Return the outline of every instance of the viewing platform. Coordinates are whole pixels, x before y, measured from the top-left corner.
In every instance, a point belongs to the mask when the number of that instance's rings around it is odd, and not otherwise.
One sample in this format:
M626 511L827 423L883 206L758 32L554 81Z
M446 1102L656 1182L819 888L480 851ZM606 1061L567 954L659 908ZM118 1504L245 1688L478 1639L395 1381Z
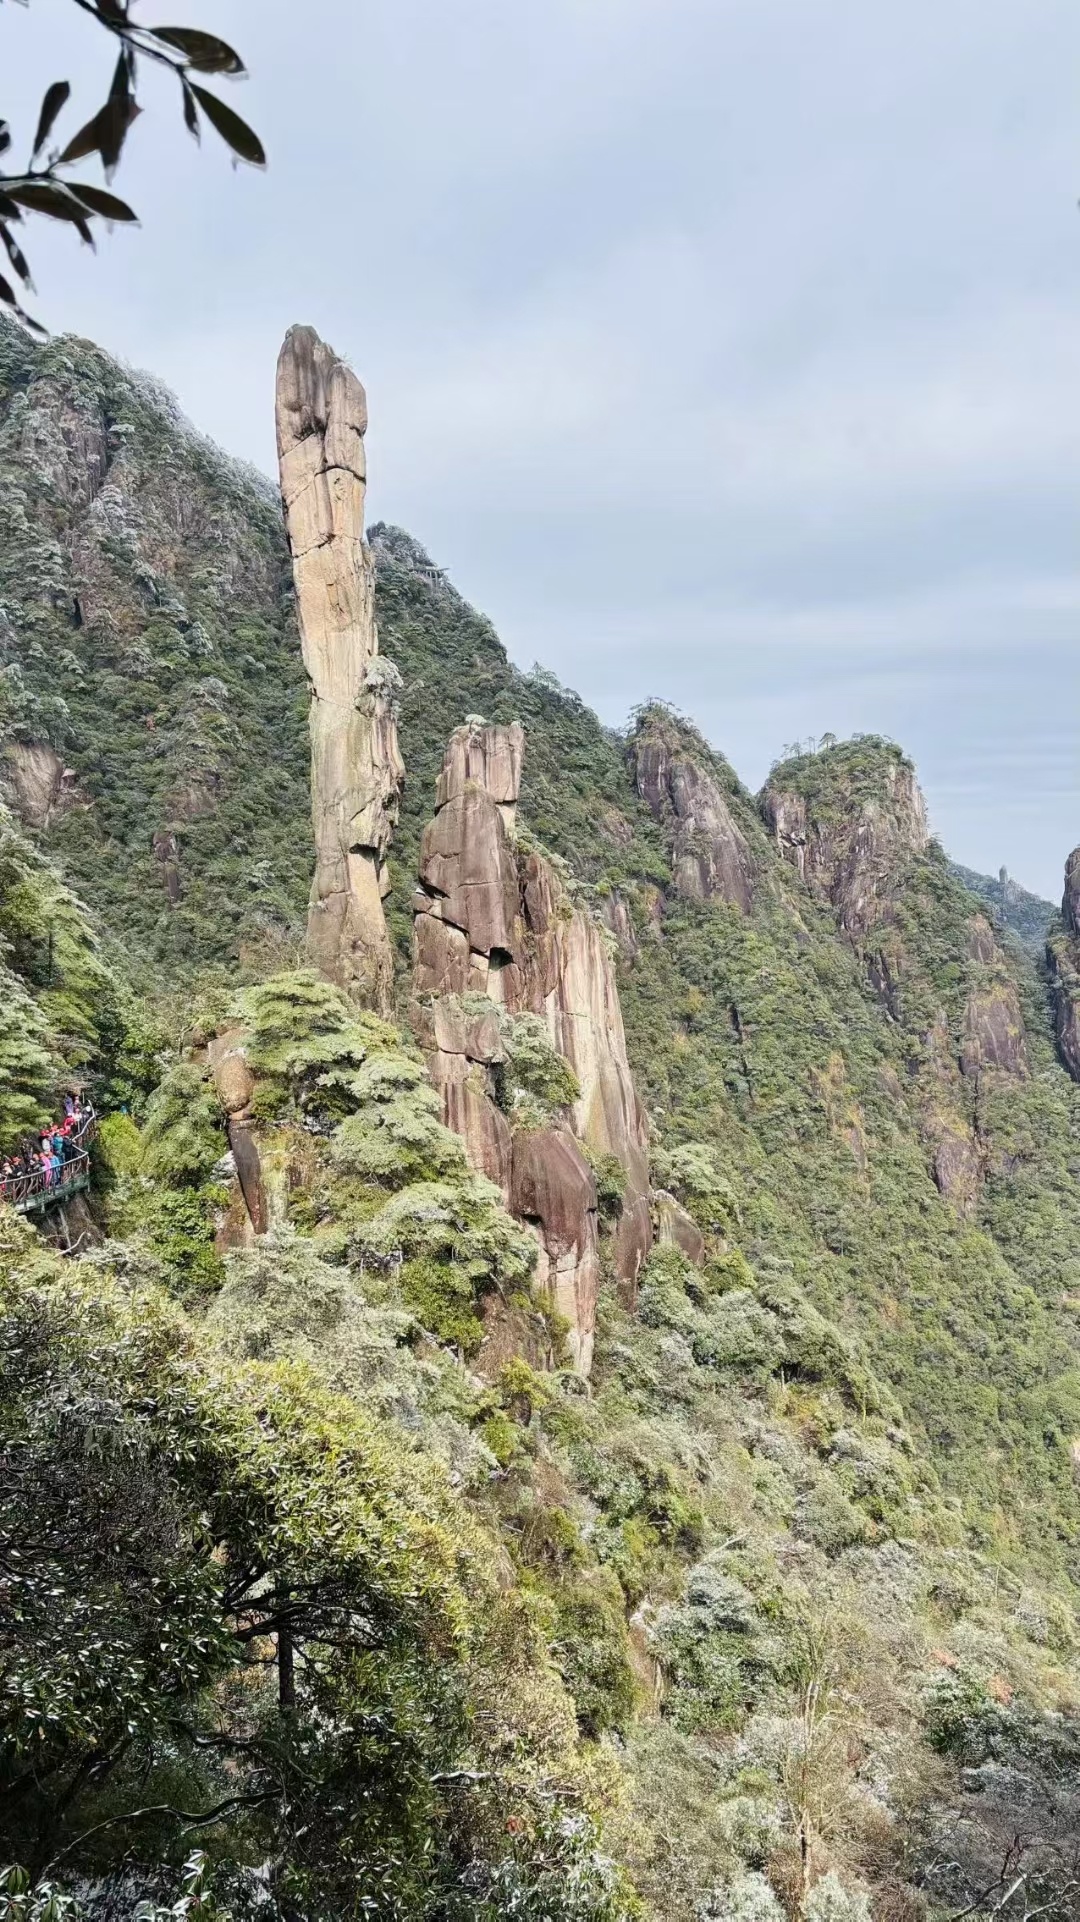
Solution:
M90 1161L89 1144L96 1126L97 1116L92 1110L82 1116L78 1126L68 1138L77 1151L65 1159L61 1168L53 1171L40 1170L8 1177L0 1183L0 1199L14 1207L17 1212L28 1216L39 1215L70 1200L75 1195L88 1189L90 1185Z

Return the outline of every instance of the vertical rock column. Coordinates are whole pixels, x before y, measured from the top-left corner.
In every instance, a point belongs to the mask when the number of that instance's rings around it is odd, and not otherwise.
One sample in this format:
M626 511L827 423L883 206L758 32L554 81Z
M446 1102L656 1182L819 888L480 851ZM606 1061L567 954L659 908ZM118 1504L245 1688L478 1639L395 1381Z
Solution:
M1074 1080L1080 1082L1080 847L1069 855L1066 866L1061 929L1050 933L1047 945L1047 960L1059 1053L1063 1064Z
M379 659L374 611L374 569L364 537L366 395L357 377L309 327L293 327L284 339L277 366L276 417L281 490L292 560L303 658L311 684L312 808L316 858L308 921L308 950L315 967L366 1004L388 1014L392 999L393 961L381 900L389 885L384 866L404 773L398 748L393 706L396 669Z
M579 1144L620 1161L626 1185L612 1252L625 1299L631 1305L651 1237L646 1120L629 1071L615 974L602 930L585 911L573 905L550 863L535 851L523 856L513 842L524 741L522 730L471 722L452 734L436 790L436 815L423 835L415 910L414 1022L435 1084L442 1094L445 1120L464 1137L472 1162L497 1181L514 1214L534 1228L541 1248L539 1276L570 1324L576 1366L588 1373L600 1273L595 1180ZM501 1004L509 1016L531 1011L545 1020L555 1048L575 1071L580 1093L571 1110L554 1127L512 1129L494 1099L495 1074L503 1058L498 1024L484 1013L485 1001Z

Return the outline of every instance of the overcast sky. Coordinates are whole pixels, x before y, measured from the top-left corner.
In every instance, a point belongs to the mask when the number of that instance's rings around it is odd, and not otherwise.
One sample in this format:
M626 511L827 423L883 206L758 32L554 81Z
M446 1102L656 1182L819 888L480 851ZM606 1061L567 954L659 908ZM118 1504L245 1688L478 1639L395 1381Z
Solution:
M515 660L549 666L614 724L653 693L688 711L754 787L785 743L829 730L893 734L916 757L936 829L956 858L1058 896L1065 853L1080 839L1080 547L1076 531L1080 462L1080 9L1074 0L542 0L142 0L143 18L202 24L236 43L253 73L227 95L264 136L270 172L233 171L217 140L196 151L165 81L151 86L115 186L136 202L144 227L104 239L96 259L63 232L34 238L40 314L166 379L200 429L273 472L272 370L285 326L308 320L349 357L369 389L371 514L406 525L495 623ZM5 96L70 76L86 118L107 86L109 53L67 0L33 0L28 10L3 6Z

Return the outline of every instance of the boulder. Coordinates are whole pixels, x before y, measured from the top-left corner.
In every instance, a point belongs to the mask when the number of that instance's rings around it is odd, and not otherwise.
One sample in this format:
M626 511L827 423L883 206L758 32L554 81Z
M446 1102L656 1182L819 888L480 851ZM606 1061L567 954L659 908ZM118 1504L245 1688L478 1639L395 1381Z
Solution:
M384 865L404 774L397 743L394 698L398 678L391 664L379 659L374 610L374 570L364 538L366 395L355 375L309 327L293 327L287 335L278 360L276 396L277 437L282 498L291 553L303 658L311 686L312 814L317 859L309 907L308 946L312 961L326 976L386 1015L392 1010L393 960L382 903L388 884Z
M250 1113L250 1106L255 1090L255 1080L236 1030L228 1030L209 1042L208 1055L213 1075L216 1093L223 1111L230 1116Z

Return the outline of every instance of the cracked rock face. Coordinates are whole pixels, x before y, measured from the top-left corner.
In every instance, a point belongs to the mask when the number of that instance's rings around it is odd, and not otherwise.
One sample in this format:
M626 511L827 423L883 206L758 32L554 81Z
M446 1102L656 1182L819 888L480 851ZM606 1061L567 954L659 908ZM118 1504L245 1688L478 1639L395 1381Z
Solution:
M442 1093L444 1120L464 1138L471 1162L496 1182L514 1213L534 1227L541 1249L541 1278L570 1324L575 1366L588 1372L599 1270L595 1181L578 1144L617 1157L627 1177L622 1212L615 1234L615 1265L629 1302L652 1238L647 1157L647 1121L630 1075L614 968L603 931L587 912L575 907L550 862L537 852L522 853L513 840L524 743L523 729L470 722L452 734L437 786L437 812L422 837L419 886L414 901L414 1025L434 1084ZM497 1100L497 1072L504 1058L498 1020L485 1004L542 1017L556 1049L573 1069L581 1091L564 1125L514 1134Z
M309 907L308 946L312 961L326 976L381 1013L391 1011L393 964L381 900L388 887L384 865L404 774L397 741L393 697L398 678L391 664L379 660L374 608L374 570L364 537L366 397L362 385L345 363L308 327L293 327L282 345L277 368L276 415L281 491L292 561L303 658L311 686L312 810L317 860Z
M907 860L928 848L930 836L925 803L912 769L900 761L885 768L879 795L854 801L842 811L816 818L802 795L769 785L762 795L762 812L781 853L813 891L836 908L841 928L855 937L864 935L888 914L893 884Z
M748 913L752 900L753 862L747 844L713 775L686 751L676 732L655 721L634 743L632 759L637 790L658 820L669 823L672 837L672 873L676 891L686 898L705 901L724 900Z
M601 1272L598 1239L597 1194L592 1171L572 1135L558 1128L521 1131L513 1137L511 1211L533 1230L540 1248L537 1279L569 1326L569 1344L576 1372L588 1377L591 1367Z

